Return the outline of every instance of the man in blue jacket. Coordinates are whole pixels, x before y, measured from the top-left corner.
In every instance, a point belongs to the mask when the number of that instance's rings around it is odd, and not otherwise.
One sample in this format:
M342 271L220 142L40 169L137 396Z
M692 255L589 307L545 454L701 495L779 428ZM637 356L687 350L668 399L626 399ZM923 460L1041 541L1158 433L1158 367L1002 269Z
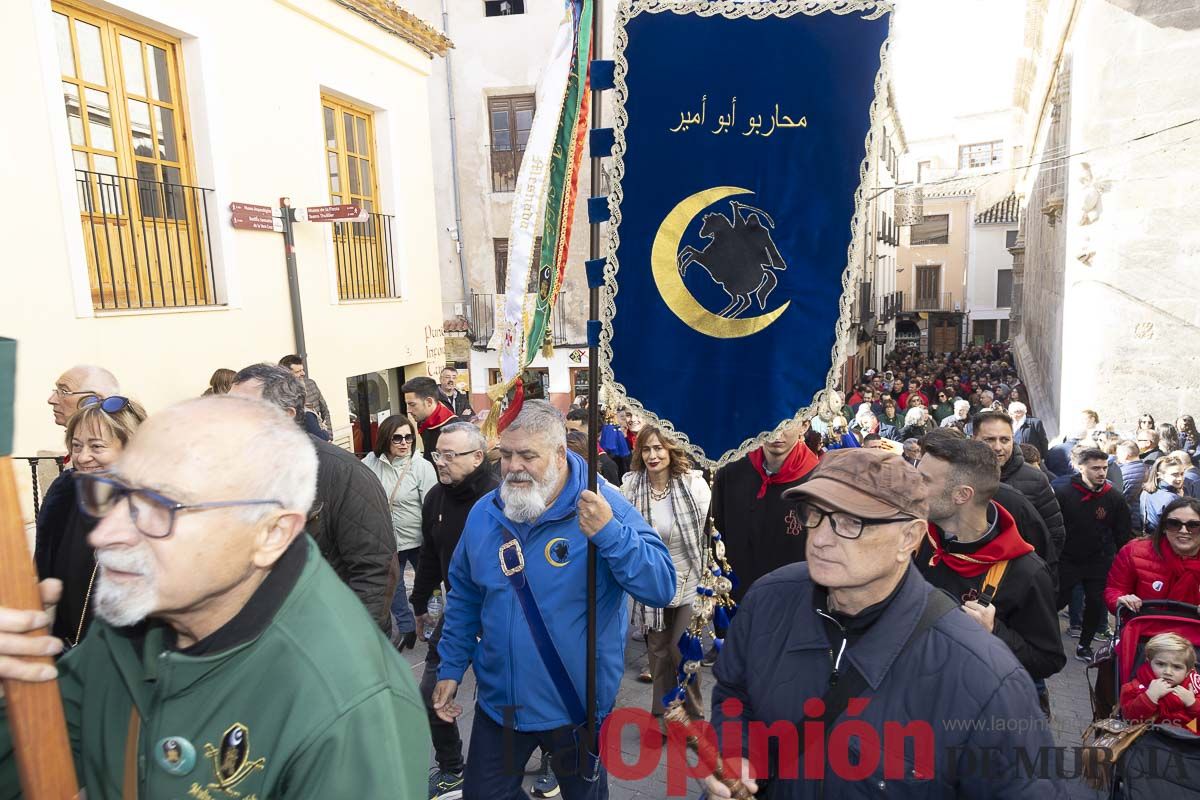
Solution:
M453 699L467 666L473 663L478 689L462 797L502 800L525 797L521 789L522 769L536 747L552 753L551 762L566 800L607 798L607 777L601 769L597 780L587 781L593 762L580 754L585 689L587 612L586 572L588 540L597 546L597 708L602 719L613 707L623 671L628 618L627 594L651 607L665 607L676 591L676 574L665 543L613 486L602 483L599 494L587 490L587 462L566 448L563 417L546 401L528 401L500 438L502 485L480 499L472 510L450 565L450 584L439 651L441 662L433 698L435 711L448 722L462 713Z
M988 631L996 607L974 604L971 617L958 608L964 602L928 585L912 561L913 553L928 534L928 491L919 472L897 455L874 449L845 449L826 454L806 482L788 491L807 530L807 561L782 567L757 581L742 602L714 670L711 721L726 754L732 746L748 754L753 777L770 785L770 800L896 796L907 798L1046 798L1063 796L1059 779L1041 776L1054 743L1030 678L1003 641ZM710 797L730 797L729 789L712 777L706 782ZM775 745L764 747L769 725L775 730ZM730 764L728 775L742 774L741 764Z

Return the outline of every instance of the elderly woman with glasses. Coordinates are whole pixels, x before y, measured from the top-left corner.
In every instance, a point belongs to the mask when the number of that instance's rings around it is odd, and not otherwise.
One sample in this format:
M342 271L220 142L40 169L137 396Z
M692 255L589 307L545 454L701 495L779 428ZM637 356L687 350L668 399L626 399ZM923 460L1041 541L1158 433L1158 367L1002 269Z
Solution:
M73 475L89 475L105 472L121 453L137 428L147 416L140 405L124 397L113 396L102 399L94 395L82 399L79 408L66 422L65 441L70 452L71 468L62 474L48 490L37 519L35 549L35 562L40 579L55 578L63 581L63 595L58 605L52 634L65 642L68 647L78 644L86 633L92 619L91 596L96 574L94 551L87 538L97 521L80 511Z
M405 565L410 562L416 570L422 539L422 507L426 494L439 482L432 464L420 455L422 445L416 422L407 415L391 415L380 424L373 451L362 461L380 480L388 497L399 562L399 577L391 608L397 635L403 635L399 649L414 647L416 639L416 622L409 604L404 573Z
M1115 613L1119 604L1133 611L1140 611L1143 601L1159 599L1174 600L1195 604L1200 603L1200 500L1189 497L1177 497L1164 508L1157 525L1149 536L1131 540L1118 553L1108 573L1105 602L1111 612Z

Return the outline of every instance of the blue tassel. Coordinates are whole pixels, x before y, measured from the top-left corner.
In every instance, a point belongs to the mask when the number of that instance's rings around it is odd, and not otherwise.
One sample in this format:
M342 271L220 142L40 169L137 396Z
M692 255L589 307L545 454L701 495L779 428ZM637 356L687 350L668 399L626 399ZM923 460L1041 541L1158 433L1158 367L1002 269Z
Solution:
M727 607L727 617L731 623L737 612L738 608L736 604L732 604Z
M679 700L683 700L685 696L685 690L681 687L677 686L665 695L662 700L663 707L669 707L673 701Z
M724 606L718 606L715 611L713 621L715 627L722 630L727 629L730 623L730 617Z
M724 638L714 638L713 645L715 651L719 653L722 649L724 644Z
M735 573L732 570L727 573L725 577L727 577L730 581L733 589L737 589L739 585L739 580Z

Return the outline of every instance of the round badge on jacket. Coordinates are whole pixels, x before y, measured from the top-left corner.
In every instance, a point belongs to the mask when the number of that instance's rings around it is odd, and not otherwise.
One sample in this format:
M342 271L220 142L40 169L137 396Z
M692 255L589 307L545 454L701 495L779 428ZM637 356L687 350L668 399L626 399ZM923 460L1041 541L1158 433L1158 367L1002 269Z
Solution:
M155 758L160 768L173 775L179 776L188 774L194 769L196 762L196 754L194 746L186 739L181 737L166 737L159 741L155 749Z

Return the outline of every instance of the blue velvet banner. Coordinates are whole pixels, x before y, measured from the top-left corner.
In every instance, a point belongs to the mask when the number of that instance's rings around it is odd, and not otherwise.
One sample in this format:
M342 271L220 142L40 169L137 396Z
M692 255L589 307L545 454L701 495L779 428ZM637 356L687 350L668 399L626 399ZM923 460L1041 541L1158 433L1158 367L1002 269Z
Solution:
M812 404L830 378L852 225L888 19L876 3L862 2L857 13L781 13L786 4L772 3L774 15L759 19L647 7L636 1L618 18L628 42L617 54L617 96L626 98L617 114L615 156L624 170L613 191L619 196L614 310L607 329L610 377L632 401L682 431L707 460L718 460ZM726 8L752 4L712 3Z

